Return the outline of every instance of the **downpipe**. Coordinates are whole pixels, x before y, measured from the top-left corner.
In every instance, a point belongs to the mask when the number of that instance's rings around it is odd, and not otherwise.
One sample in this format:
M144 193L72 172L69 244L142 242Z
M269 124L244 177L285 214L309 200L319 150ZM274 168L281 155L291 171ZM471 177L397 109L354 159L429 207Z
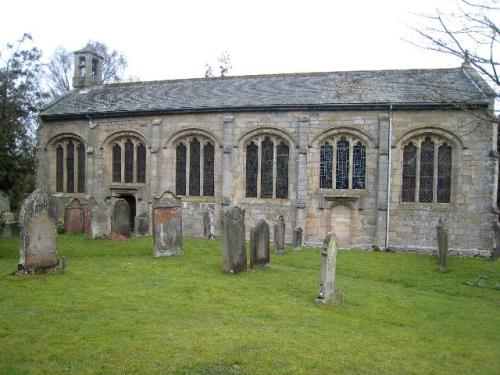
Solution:
M391 175L392 153L392 120L393 122L392 113L392 109L393 105L390 103L389 110L389 121L388 138L387 142L388 142L388 156L387 179L387 189L386 212L386 228L385 245L385 249L388 250L389 248L389 234L390 212L391 185Z

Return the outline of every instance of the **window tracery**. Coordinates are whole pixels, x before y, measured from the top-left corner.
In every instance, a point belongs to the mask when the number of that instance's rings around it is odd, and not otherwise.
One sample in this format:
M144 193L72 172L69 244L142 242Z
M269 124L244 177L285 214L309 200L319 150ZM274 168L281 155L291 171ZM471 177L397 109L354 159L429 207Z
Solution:
M134 136L125 135L114 140L111 147L112 182L117 183L146 183L146 147L140 139Z
M77 139L69 137L60 140L55 143L55 173L56 191L59 192L75 193L76 192L81 193L85 192L85 170L86 162L85 145Z

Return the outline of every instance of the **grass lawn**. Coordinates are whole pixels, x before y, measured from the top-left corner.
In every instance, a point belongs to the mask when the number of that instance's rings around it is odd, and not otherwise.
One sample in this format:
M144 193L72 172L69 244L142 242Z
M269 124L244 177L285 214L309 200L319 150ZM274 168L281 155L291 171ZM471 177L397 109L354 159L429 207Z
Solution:
M81 235L65 234L58 237L59 254L68 257L68 272L33 276L11 276L18 262L18 239L0 240L0 374L103 373L252 374L500 374L500 261L453 257L449 258L449 274L438 274L437 258L426 255L353 251L339 251L337 285L345 291L346 304L341 305L317 305L313 303L319 284L320 254L318 249L289 250L282 256L272 254L270 267L235 275L221 273L220 242L189 238L184 241L185 256L153 259L151 237L121 242L90 240Z

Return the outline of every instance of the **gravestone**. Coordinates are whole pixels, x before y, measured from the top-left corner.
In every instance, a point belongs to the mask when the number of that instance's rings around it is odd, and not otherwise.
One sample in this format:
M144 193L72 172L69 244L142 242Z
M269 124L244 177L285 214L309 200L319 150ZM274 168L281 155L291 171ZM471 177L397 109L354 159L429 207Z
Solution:
M136 236L138 237L146 235L150 234L149 233L149 228L150 222L149 213L145 212L135 217L135 228Z
M71 201L69 205L65 207L64 224L66 232L75 233L79 233L83 232L83 209L78 199L74 197Z
M90 234L91 230L92 215L92 211L93 209L96 205L97 204L95 199L92 195L86 203L83 209L83 232L86 234Z
M261 219L256 224L250 231L250 267L258 266L262 265L267 267L269 265L270 257L270 249L269 251L270 243L270 233L269 226L266 221Z
M498 259L496 258L500 257L500 223L496 222L493 227L495 234L495 246L492 251L490 257L492 259Z
M245 227L244 220L246 211L237 206L231 206L224 209L222 217L222 266L223 272L234 274L247 270L247 266L245 235Z
M1 223L3 227L2 234L2 238L7 239L12 237L13 227L18 223L15 221L15 217L13 213L9 211L3 211L0 216L0 225Z
M437 237L438 246L439 260L440 264L439 265L439 271L442 273L447 273L448 242L448 231L442 219L440 218L437 227L436 225Z
M111 222L110 207L103 201L98 201L92 209L91 214L90 237L93 239L102 238L106 238L110 235L111 231Z
M296 249L301 249L302 247L302 243L303 231L301 227L297 227L293 232L293 247Z
M9 197L6 192L5 192L2 190L0 190L0 212L5 211L10 211L10 201Z
M153 202L153 225L154 257L168 256L183 255L182 215L182 204L181 199L176 197L173 193L167 191L162 194L160 198L155 198Z
M214 214L212 210L209 210L204 212L203 217L204 237L208 239L215 239L215 231Z
M130 235L130 209L128 204L126 200L121 198L111 197L105 202L109 205L111 214L111 232L124 236L129 237Z
M19 218L22 226L20 237L20 257L18 266L18 270L22 273L37 273L55 269L57 262L57 250L56 246L57 230L57 209L54 202L50 198L44 190L36 190L26 198L22 205Z
M274 227L274 240L275 252L279 254L282 254L285 250L285 224L284 219L282 215L280 215L278 219L277 223Z
M331 302L335 302L336 298L335 287L336 267L337 247L337 239L334 233L332 234L328 233L325 237L321 251L322 259L320 278L320 288L315 302L325 304ZM339 302L343 302L343 293L339 293Z

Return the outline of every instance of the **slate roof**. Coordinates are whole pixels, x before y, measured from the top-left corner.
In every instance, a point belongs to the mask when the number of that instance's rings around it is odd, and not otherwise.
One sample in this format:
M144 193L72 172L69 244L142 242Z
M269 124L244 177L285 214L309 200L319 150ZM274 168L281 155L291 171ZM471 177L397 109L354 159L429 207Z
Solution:
M317 73L309 73L189 79L110 84L79 90L74 90L42 108L40 115L43 120L51 120L65 118L83 118L89 115L94 117L170 113L194 113L198 112L268 110L358 108L375 108L392 104L396 107L424 107L449 106L451 102L479 106L487 106L490 89L473 69L463 67L448 69L355 71Z

